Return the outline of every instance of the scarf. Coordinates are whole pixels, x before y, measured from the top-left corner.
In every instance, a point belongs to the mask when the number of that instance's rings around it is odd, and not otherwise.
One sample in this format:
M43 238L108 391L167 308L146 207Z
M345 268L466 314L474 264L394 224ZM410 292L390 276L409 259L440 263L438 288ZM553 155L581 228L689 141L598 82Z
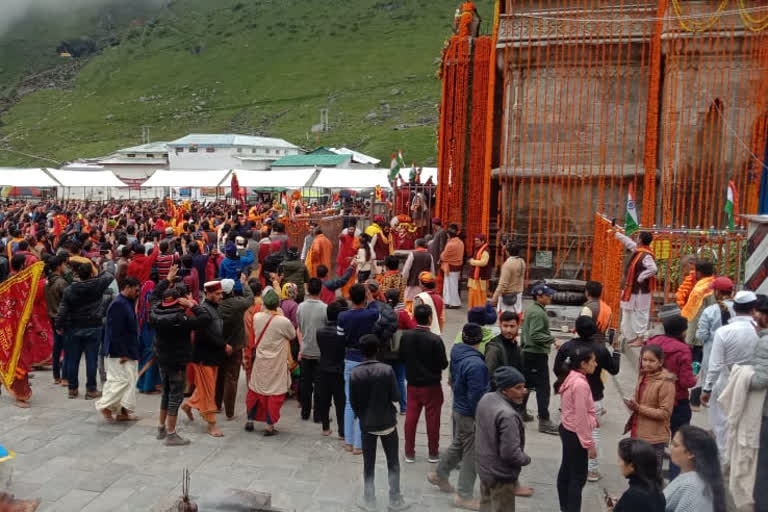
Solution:
M482 254L488 249L488 244L486 241L479 249L476 254L474 259L478 260L482 258ZM480 274L481 266L475 266L474 271L473 279L476 281L480 280Z
M633 255L630 263L628 269L624 287L621 298L622 303L630 300L632 293L633 283L635 283L637 278L636 272L638 263L647 255L654 255L650 249L643 247L638 247ZM649 280L650 292L652 293L655 287L655 277L652 276Z
M715 280L714 276L709 276L698 281L693 288L684 307L682 308L681 315L686 318L689 322L693 321L698 313L705 298L712 294L711 283Z
M596 324L601 332L605 332L610 325L610 320L612 312L611 309L604 301L600 300L600 307Z

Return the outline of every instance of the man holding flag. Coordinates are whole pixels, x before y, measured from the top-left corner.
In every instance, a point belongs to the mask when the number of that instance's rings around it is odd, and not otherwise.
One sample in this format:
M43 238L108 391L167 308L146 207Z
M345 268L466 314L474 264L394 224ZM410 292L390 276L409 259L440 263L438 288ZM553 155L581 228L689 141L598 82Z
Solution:
M638 218L634 198L633 187L630 183L628 194L627 209L625 224L626 235L616 230L615 236L632 253L625 269L620 306L622 312L620 329L624 340L632 346L640 346L643 342L643 337L647 329L649 320L652 296L655 285L655 277L658 271L653 252L650 247L654 237L650 232L640 231L637 242L629 237L639 230Z

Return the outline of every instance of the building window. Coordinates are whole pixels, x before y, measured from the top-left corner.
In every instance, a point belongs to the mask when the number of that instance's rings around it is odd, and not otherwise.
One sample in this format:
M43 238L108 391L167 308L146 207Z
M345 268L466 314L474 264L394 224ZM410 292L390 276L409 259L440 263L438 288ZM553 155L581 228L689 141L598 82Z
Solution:
M213 147L207 147L206 150L207 153L213 153L215 152L215 148Z
M127 154L127 157L130 158L135 158L136 156L136 154Z
M237 148L237 153L242 153L242 148L240 147Z
M254 154L256 153L256 149L255 148L251 148L251 153Z
M154 158L154 154L146 154L145 157L148 158Z
M266 148L268 149L265 149L265 153L268 154L270 154L270 149Z
M184 148L182 147L176 147L175 149L175 153L178 154L180 154L184 152Z
M196 153L198 152L198 148L195 146L193 146L189 148L189 152L192 153Z

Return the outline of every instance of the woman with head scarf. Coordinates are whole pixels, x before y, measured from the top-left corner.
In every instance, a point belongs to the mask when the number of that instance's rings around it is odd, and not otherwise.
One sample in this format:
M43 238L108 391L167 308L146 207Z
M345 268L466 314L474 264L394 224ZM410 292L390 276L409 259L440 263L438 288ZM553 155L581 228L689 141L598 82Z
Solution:
M277 434L275 427L280 417L280 410L290 386L290 373L293 360L291 356L290 343L296 336L296 330L290 321L279 313L278 308L280 301L276 291L268 287L262 295L263 308L253 316L254 345L253 349L253 370L250 377L246 401L248 420L245 427L246 431L254 431L253 421L266 421L264 433L265 437Z
M298 326L297 312L298 310L298 304L296 300L298 293L298 287L293 283L288 282L282 286L280 307L285 315L291 322L296 329Z

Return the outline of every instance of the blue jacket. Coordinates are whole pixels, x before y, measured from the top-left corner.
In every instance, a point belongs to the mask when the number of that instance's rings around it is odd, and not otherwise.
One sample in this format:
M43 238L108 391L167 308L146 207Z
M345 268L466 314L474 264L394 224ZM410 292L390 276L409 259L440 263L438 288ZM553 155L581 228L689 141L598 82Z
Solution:
M241 273L244 273L246 268L253 264L255 259L252 251L248 250L245 255L241 256L237 259L232 259L227 257L222 260L219 270L219 279L232 279L235 281L234 290L236 292L242 292L242 284L240 281L240 277Z
M135 312L135 303L119 293L107 309L104 343L103 349L104 353L113 358L126 357L132 360L140 360L137 319Z
M451 383L453 390L453 410L463 416L474 417L477 405L482 397L489 389L489 373L483 355L477 350L466 344L456 344L451 351L450 362L450 369Z

